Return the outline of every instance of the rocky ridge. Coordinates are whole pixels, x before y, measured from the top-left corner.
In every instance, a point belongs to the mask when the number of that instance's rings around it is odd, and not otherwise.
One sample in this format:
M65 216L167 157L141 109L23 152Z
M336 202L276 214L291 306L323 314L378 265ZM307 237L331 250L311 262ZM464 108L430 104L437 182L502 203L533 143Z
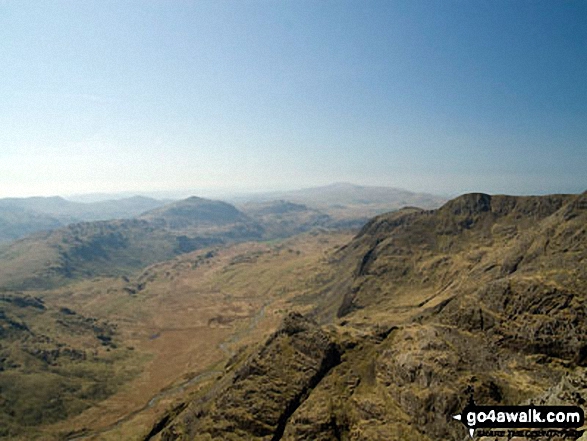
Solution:
M230 381L226 377L201 401L190 404L190 411L173 420L163 431L160 439L373 440L461 440L467 436L464 427L451 418L462 409L472 392L478 404L517 404L556 396L559 401L571 404L584 403L584 382L587 348L587 324L585 317L587 302L587 194L534 197L492 196L474 193L456 198L437 210L408 209L374 218L353 240L334 255L330 263L339 270L337 280L327 281L313 316L323 324L322 329L312 324L310 334L279 331L250 358L236 363L239 367ZM316 376L325 358L325 340L338 347L340 362L332 363L325 375ZM296 343L295 336L303 337L303 346ZM316 352L324 355L307 358Z

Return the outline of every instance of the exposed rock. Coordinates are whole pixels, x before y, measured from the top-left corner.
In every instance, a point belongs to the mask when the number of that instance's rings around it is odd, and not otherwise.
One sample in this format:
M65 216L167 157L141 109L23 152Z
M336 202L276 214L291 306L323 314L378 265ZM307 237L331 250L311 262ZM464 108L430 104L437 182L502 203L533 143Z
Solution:
M290 314L284 321L280 329L270 337L264 346L255 354L245 361L235 373L228 384L191 405L163 431L161 437L162 441L179 440L219 439L226 440L239 439L276 440L280 439L289 418L308 394L340 360L339 349L330 336L316 324L298 314Z
M339 279L323 290L314 315L326 323L333 319L331 311L338 309L337 333L326 332L300 315L290 315L260 351L241 365L232 377L223 379L208 395L193 403L163 431L162 440L223 439L296 440L461 440L467 437L464 426L451 418L462 410L472 394L477 404L565 403L583 405L587 399L583 365L587 364L587 194L519 197L472 194L459 197L437 210L410 209L377 217L367 224L351 243L339 250L330 261Z

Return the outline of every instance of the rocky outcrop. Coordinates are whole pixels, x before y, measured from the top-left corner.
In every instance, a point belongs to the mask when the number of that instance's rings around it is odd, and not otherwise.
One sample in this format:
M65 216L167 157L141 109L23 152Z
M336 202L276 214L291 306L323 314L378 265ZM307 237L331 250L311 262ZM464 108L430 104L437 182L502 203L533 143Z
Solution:
M244 362L236 371L226 385L191 405L162 432L161 441L210 439L227 440L247 439L252 440L280 440L290 417L304 400L310 392L340 360L340 351L330 335L325 332L315 323L298 314L288 315L279 330L271 336L260 350Z
M585 367L587 360L587 194L519 197L472 194L459 197L436 211L409 209L377 217L367 224L352 242L335 253L330 263L340 279L323 289L314 314L325 322L334 319L323 311L339 310L330 334L298 315L291 315L258 353L249 359L215 393L193 404L163 432L163 440L185 439L334 440L461 440L467 436L464 427L451 418L462 410L472 394L478 404L562 403L580 405L585 404Z

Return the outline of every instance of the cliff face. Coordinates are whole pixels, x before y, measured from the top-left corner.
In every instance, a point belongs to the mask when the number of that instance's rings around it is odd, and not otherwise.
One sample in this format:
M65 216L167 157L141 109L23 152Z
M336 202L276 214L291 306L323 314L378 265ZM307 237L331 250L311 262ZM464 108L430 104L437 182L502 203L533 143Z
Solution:
M297 313L287 316L279 330L271 336L259 352L249 358L231 375L230 379L207 396L189 406L161 435L162 440L223 439L277 440L281 438L290 416L296 411L300 404L331 369L340 362L340 352L332 337L321 329L317 324L306 319Z
M283 327L229 379L221 380L217 391L193 404L163 432L162 439L371 440L461 440L465 435L464 427L450 418L462 409L472 392L477 404L513 404L554 400L577 405L585 402L587 351L587 193L579 195L559 195L539 197L492 196L480 194L464 195L433 211L410 209L377 217L367 224L351 243L337 252L331 262L341 276L335 292L324 292L324 303L318 302L314 315L323 322L323 328L299 316L289 317ZM331 303L337 303L338 317L328 322L332 308Z

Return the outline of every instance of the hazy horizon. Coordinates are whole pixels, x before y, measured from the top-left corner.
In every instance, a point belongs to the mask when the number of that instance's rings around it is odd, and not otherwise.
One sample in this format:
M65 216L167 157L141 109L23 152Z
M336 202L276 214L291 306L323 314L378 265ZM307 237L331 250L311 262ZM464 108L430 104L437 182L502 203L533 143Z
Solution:
M472 191L514 194L578 193L586 190L587 159L587 3L535 1L456 2L398 1L163 2L157 1L24 2L0 1L0 125L0 197L47 196L51 195L180 193L197 190L203 195L291 190L340 182L400 188L449 196Z
M318 186L298 186L277 188L255 189L249 191L241 189L217 188L199 189L195 188L189 189L129 191L103 192L96 192L65 194L34 194L22 196L0 196L0 199L40 197L60 197L70 201L88 203L139 197L145 197L160 200L179 200L194 196L210 199L225 200L231 202L253 200L257 197L269 197L274 194L278 199L286 193L325 188L333 186L350 186L372 188L387 188L395 190L412 192L416 194L428 194L447 199L451 199L465 193L475 193L480 192L494 195L505 194L516 196L558 194L577 194L587 190L572 192L562 192L554 193L544 192L540 193L536 192L509 193L474 190L461 192L441 192L415 191L409 188L394 186L365 185L352 182L344 182L340 181Z

